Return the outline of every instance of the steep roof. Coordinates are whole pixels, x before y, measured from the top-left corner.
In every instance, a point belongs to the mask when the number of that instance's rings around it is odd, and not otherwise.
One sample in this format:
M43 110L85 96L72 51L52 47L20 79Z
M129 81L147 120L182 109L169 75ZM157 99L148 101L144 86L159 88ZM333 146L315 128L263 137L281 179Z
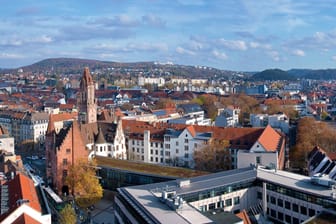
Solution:
M266 126L266 127L259 138L258 137L258 142L263 146L266 151L276 151L278 148L278 146L282 136L277 132L269 125Z
M105 144L106 142L106 140L105 139L101 128L99 128L97 137L96 138L95 143L98 144Z
M252 223L245 209L244 210L240 212L237 214L235 215L237 216L243 220L243 224L252 224Z
M32 217L25 213L21 214L12 224L41 224L43 223L36 220Z
M78 113L76 112L71 112L73 113L68 113L54 114L50 114L48 126L47 130L47 134L48 134L54 131L55 127L54 124L55 122L71 120L76 120L78 116Z
M93 85L94 83L88 67L85 67L84 70L82 78L80 84L81 88L83 86Z
M0 219L0 221L4 219L21 205L18 203L22 200L25 200L25 204L37 211L41 213L41 208L36 189L32 180L28 177L23 174L19 173L14 177L14 179L8 181L1 187L6 186L8 187L8 211L5 213L1 214Z

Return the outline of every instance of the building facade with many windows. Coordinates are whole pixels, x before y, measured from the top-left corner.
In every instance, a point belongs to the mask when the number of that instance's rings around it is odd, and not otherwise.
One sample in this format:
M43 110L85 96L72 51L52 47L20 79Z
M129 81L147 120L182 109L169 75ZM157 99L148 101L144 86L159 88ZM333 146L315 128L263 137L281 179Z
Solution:
M120 193L116 200L115 216L117 223L141 223L144 221L148 223L214 223L213 218L207 215L209 212L215 216L221 216L224 218L223 223L242 223L225 220L225 214L229 213L238 214L244 210L251 220L256 220L260 223L287 223L296 224L301 223L323 212L327 212L336 215L336 193L335 189L314 183L309 177L259 166L227 171L186 179L181 179L153 184L121 188L117 189Z

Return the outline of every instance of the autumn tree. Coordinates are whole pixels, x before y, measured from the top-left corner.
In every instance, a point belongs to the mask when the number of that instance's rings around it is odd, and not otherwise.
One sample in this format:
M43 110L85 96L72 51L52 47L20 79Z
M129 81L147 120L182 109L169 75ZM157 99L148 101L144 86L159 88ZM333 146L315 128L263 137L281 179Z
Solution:
M234 94L227 97L223 97L219 100L225 107L232 105L237 106L240 108L241 112L239 116L239 119L241 123L248 123L249 121L249 115L252 113L260 113L261 111L260 104L257 99L254 98L245 94Z
M299 121L297 128L296 145L290 149L290 166L298 168L306 168L307 157L309 153L315 146L319 146L328 152L336 152L336 133L326 122L317 121L312 117L302 117Z
M82 208L86 208L96 203L102 198L103 194L103 190L96 175L96 162L94 161L89 162L84 160L80 160L73 164L70 168L68 174L66 178L66 183L70 188L77 204Z
M200 170L212 172L215 172L223 170L227 170L231 169L231 156L228 148L229 144L228 141L211 139L208 144L204 145L202 148L195 150L194 154L195 168L195 169Z
M60 220L59 220L61 224L75 224L77 223L77 219L76 214L73 208L70 204L67 204L60 212Z

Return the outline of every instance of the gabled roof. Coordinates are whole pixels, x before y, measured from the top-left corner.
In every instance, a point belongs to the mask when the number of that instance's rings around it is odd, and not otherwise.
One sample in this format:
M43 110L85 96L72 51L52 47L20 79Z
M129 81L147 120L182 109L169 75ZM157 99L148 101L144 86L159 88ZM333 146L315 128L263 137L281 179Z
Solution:
M8 187L8 211L5 213L1 214L0 219L0 221L4 219L21 205L19 201L25 200L25 204L27 205L38 212L41 213L41 208L36 189L32 180L28 177L23 174L19 173L14 177L14 179L8 181L3 185Z
M197 136L196 135L196 132L194 126L191 125L186 128L192 136L193 137Z
M12 224L41 224L43 223L36 220L32 217L25 213L21 214Z
M47 134L48 134L54 131L55 127L54 124L55 122L71 120L76 120L78 116L78 114L77 112L73 112L71 113L67 113L55 114L51 114L49 118L49 121L47 130Z
M274 130L270 125L267 125L266 127L259 138L258 137L258 142L263 146L266 151L275 151L278 149L279 143L282 137L279 133Z

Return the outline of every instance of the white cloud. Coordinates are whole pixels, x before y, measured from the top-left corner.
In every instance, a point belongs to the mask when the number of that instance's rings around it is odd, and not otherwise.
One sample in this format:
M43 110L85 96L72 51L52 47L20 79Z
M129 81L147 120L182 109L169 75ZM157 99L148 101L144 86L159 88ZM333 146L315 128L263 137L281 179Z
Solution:
M218 40L218 44L228 49L234 50L238 50L243 51L247 50L248 48L245 42L246 41L238 40L227 40L223 38L222 38Z
M332 60L335 61L336 61L336 55L334 55L333 57L332 55Z
M0 53L0 59L18 59L23 58L23 56L18 54L8 53Z
M193 51L183 48L180 46L179 45L176 49L176 52L180 54L193 55L197 54Z
M272 59L272 60L276 61L280 61L280 56L278 51L272 50L274 51L269 51L268 54Z
M228 56L223 52L219 52L219 51L215 49L215 50L212 51L212 55L216 58L219 59L224 60L228 59Z
M142 17L142 19L143 23L154 27L165 27L166 23L166 22L159 17L155 15L151 14L148 14Z
M294 51L293 49L292 54L296 56L301 56L301 57L305 56L305 52L303 50L297 49L295 50Z
M269 44L264 44L257 42L250 42L249 45L251 48L259 48L269 50L273 47Z

